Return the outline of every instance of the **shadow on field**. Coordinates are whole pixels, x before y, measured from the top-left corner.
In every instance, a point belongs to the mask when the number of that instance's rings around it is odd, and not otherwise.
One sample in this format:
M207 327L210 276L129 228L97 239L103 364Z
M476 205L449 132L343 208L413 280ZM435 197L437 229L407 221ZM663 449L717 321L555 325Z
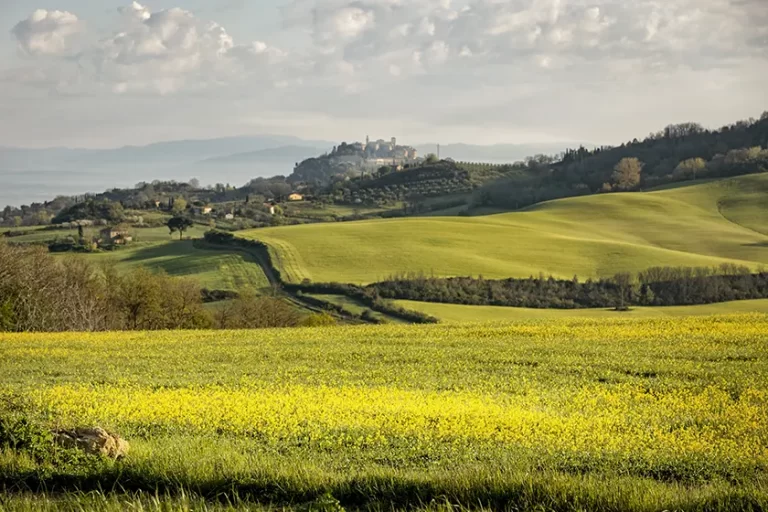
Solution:
M35 471L15 474L13 478L0 475L0 489L8 496L14 493L29 493L62 495L95 492L110 496L131 496L135 499L143 494L172 498L197 496L211 503L243 505L265 503L295 507L301 510L337 512L348 508L352 510L400 510L428 509L441 505L452 510L468 510L478 507L487 510L539 510L551 512L573 512L579 510L600 510L608 512L623 512L648 509L649 502L667 502L672 509L697 511L762 510L766 503L758 491L731 486L721 486L702 493L672 499L653 482L629 477L602 480L586 475L556 475L546 471L506 474L445 474L441 476L412 474L400 475L384 470L378 474L347 477L338 476L322 481L265 473L254 475L242 481L225 478L211 478L200 480L145 473L118 465L80 474L42 473ZM616 484L633 485L662 492L655 496L653 490L644 499L629 493L616 493Z
M192 240L174 241L156 244L133 250L131 255L121 261L123 262L141 264L152 269L161 269L170 275L180 275L187 274L190 269L199 266L205 254L195 247Z

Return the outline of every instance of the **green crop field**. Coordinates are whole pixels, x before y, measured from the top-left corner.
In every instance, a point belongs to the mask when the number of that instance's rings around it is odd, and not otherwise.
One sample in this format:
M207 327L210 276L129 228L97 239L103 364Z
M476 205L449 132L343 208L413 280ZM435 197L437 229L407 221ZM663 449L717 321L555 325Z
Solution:
M362 283L377 281L395 273L419 271L437 275L482 275L489 278L522 277L544 273L563 278L608 276L620 271L636 271L659 265L692 266L710 266L728 262L757 267L768 262L768 175L752 175L702 184L644 193L620 193L573 198L539 204L525 211L475 217L443 217L398 219L283 227L246 231L241 235L268 243L284 277L295 283L307 278L316 282L331 281Z
M127 246L110 252L101 252L76 255L94 261L114 261L119 269L130 269L142 266L152 270L162 270L172 276L196 278L202 287L211 289L236 291L244 289L259 290L269 288L269 283L260 266L245 251L209 249L197 247L190 238L201 238L209 228L196 225L184 233L185 241L178 240L178 234L172 237L166 227L131 229L135 241ZM13 243L29 243L50 241L57 237L77 236L77 230L44 230L39 227L23 229L33 231L27 235L12 238ZM85 237L98 235L99 228L86 228ZM59 257L67 257L71 255L63 253Z
M269 288L269 283L260 266L247 253L230 250L207 249L196 247L192 241L176 241L162 243L146 244L137 244L113 252L84 255L80 256L94 261L101 260L113 260L119 269L129 269L142 266L152 270L161 270L172 276L191 277L197 280L203 288L237 291L242 289L259 290Z
M642 319L532 321L506 325L380 326L250 331L0 334L0 446L0 487L0 509L54 507L58 500L71 500L71 510L84 510L84 503L114 509L168 498L167 504L242 503L297 507L303 510L391 510L416 508L580 511L723 510L764 510L768 505L768 315ZM126 458L117 461L85 457L53 445L48 429L98 425L122 435L132 446Z
M609 309L580 309L568 310L523 308L445 304L411 301L395 301L395 304L406 309L421 312L436 317L443 323L498 322L520 321L537 319L556 320L564 320L576 318L599 319L635 319L727 314L761 313L768 314L768 299L729 302L725 303L690 306L656 307L637 307L627 312L619 312Z

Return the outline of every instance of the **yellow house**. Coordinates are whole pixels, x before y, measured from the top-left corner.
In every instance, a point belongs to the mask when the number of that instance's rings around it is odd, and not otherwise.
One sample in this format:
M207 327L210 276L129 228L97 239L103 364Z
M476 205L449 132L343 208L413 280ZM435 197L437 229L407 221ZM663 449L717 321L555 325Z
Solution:
M303 199L303 195L296 193L294 193L290 195L288 197L289 202L290 201L302 201Z

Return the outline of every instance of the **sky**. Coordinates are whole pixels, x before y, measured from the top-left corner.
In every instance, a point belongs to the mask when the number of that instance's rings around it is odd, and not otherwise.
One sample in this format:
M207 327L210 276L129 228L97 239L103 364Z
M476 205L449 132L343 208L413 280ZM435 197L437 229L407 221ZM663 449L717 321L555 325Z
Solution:
M396 136L405 143L456 142L479 144L587 141L598 144L616 144L655 132L670 123L696 121L713 128L768 111L768 0L142 0L0 0L0 146L47 147L114 147L180 139L269 134L338 141Z

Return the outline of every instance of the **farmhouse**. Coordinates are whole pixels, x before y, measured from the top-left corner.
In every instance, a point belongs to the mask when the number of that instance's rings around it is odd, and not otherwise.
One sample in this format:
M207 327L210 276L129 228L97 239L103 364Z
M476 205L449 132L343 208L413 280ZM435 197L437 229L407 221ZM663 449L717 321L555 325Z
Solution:
M100 231L98 242L99 245L125 245L133 241L133 239L129 232L125 229L120 227L113 227L111 228L106 228Z
M302 194L294 193L288 196L288 198L289 201L301 201L305 198L304 197Z

